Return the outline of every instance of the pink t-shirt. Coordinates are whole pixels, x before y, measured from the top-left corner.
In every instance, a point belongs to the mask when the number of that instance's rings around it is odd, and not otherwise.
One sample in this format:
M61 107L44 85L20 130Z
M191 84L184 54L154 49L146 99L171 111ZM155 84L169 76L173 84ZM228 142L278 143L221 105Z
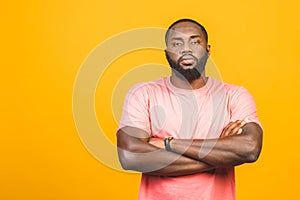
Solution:
M164 138L168 136L183 139L198 139L219 138L223 128L231 121L242 120L259 123L256 112L256 107L252 97L245 88L221 82L215 79L209 77L205 86L194 90L186 90L174 87L170 81L170 77L165 77L152 82L136 84L127 94L124 104L122 116L120 121L119 128L130 126L139 128L149 133L149 137L157 137ZM235 188L234 167L229 168L221 168L208 172L176 177L154 176L143 174L142 177L139 195L139 199L145 200L160 199L168 200L173 199L229 200L235 199Z

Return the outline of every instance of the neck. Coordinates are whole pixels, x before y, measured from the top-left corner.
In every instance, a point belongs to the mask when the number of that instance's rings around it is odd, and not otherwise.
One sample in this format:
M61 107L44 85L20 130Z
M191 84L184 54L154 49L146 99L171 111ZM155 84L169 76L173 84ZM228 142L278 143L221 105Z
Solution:
M171 78L170 80L173 85L178 88L185 89L189 90L198 89L204 86L206 86L205 85L207 81L207 76L206 78L204 73L203 73L200 78L196 79L192 81L188 81L179 77L173 72L172 73Z

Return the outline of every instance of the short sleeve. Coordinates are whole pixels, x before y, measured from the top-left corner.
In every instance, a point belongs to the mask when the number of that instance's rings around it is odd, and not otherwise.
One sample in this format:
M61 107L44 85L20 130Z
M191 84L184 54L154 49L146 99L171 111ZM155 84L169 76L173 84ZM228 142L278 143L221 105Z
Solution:
M232 121L239 120L244 120L247 122L254 122L258 124L262 129L262 126L258 119L256 105L253 98L246 88L240 87L232 94L231 99L231 103L230 107L231 111L231 119Z
M125 98L124 105L123 104L122 116L119 125L118 129L120 129L126 126L129 126L141 129L145 131L150 134L150 121L149 117L148 100L147 88L145 83L140 83L131 88L127 94Z

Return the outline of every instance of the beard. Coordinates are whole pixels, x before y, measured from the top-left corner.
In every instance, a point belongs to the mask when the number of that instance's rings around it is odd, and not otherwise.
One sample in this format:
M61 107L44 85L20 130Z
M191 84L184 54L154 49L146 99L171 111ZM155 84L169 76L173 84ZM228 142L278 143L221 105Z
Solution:
M188 55L192 57L193 57L196 62L196 65L191 69L184 69L184 68L180 66L180 62L183 56L180 57L177 62L171 59L167 51L166 53L166 58L175 75L181 79L191 82L195 80L200 78L205 69L205 67L208 57L208 53L204 53L206 54L199 60L194 56L190 54Z

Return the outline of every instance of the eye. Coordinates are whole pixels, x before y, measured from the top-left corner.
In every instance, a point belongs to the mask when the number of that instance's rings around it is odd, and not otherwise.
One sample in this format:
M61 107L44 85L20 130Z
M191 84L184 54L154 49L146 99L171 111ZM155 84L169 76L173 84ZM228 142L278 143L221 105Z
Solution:
M193 45L197 45L201 43L198 41L192 41L191 44Z
M173 45L174 47L181 46L182 43L180 42L174 42Z

